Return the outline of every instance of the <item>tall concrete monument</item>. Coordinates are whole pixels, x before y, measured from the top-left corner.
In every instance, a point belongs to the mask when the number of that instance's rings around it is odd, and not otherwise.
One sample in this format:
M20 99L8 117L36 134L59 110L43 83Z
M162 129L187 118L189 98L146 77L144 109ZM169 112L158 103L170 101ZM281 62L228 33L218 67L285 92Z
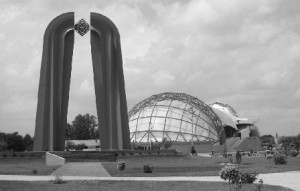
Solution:
M117 27L106 17L100 14L95 13L91 13L91 27L83 19L74 25L74 12L62 14L53 20L48 26L45 32L39 86L35 133L33 151L60 151L64 150L68 108L70 82L74 41L74 31L77 31L82 36L90 30L91 32L91 40L90 38L94 78L96 101L96 106L99 123L99 130L101 147L103 150L108 149L130 149L130 143L128 119L127 108L120 41L120 36Z

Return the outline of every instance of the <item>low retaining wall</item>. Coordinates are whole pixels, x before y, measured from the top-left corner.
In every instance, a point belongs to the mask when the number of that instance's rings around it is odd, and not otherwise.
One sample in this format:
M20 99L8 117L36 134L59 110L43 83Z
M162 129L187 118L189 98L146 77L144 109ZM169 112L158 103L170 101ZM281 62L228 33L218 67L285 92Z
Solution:
M54 166L60 165L64 165L65 163L65 159L63 158L48 152L46 154L46 164L47 166L51 166L56 165Z

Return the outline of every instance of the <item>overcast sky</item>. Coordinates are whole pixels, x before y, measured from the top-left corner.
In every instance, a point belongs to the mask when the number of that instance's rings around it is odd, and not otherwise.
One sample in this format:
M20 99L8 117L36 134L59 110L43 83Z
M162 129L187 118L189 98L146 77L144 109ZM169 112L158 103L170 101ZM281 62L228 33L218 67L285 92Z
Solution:
M214 102L221 102L231 105L237 112L240 117L252 117L258 120L257 124L261 134L297 135L300 131L300 0L185 0L180 1L160 0L85 1L73 0L65 1L61 0L53 1L30 0L24 1L0 0L0 92L0 131L9 133L17 131L23 135L27 133L34 134L38 87L42 54L43 36L46 28L50 21L60 14L66 12L75 12L75 21L83 18L89 22L89 12L95 12L100 13L110 18L116 25L120 31L128 109L132 108L135 104L155 94L166 92L186 93L196 97L208 104ZM88 113L96 115L93 75L89 39L89 33L83 37L76 34L75 39L68 119L70 123L78 113L83 114Z

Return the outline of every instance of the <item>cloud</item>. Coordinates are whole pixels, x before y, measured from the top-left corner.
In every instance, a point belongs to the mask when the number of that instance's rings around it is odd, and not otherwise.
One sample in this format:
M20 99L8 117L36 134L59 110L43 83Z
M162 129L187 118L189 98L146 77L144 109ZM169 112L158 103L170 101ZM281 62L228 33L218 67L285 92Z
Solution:
M0 118L0 130L8 132L18 131L22 134L29 133L33 134L36 108L40 64L42 53L43 34L47 26L52 19L63 12L75 11L76 19L83 17L88 21L89 12L93 11L104 14L116 24L120 32L127 98L129 109L142 100L154 94L170 91L187 93L197 97L207 103L218 101L232 105L242 117L261 116L258 124L263 134L269 134L275 131L282 135L297 133L289 126L284 125L292 120L295 126L300 125L298 117L300 113L299 101L300 65L300 14L298 10L300 2L292 0L288 3L277 0L260 1L218 0L160 1L156 0L146 1L98 1L88 0L84 2L78 1L44 1L32 0L25 3L14 1L2 1L2 6L6 8L0 14L1 31L0 36L1 47L0 64L2 68L0 72L0 105L1 109ZM88 33L84 38L76 35L73 60L68 121L72 121L77 114L87 112L96 115L92 65Z

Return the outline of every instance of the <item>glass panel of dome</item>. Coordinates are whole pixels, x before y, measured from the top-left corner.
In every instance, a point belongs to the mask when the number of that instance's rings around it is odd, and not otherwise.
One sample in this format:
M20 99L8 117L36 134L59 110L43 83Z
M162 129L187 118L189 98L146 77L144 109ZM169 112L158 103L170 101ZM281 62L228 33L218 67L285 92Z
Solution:
M134 138L137 142L140 142L141 138L147 133L144 132L136 132Z
M129 126L133 126L136 125L137 121L137 119L135 119L130 121L129 122Z
M201 136L198 136L199 141L205 141L209 139Z
M183 101L174 100L171 105L172 106L179 108L184 108L186 104L187 103L181 102Z
M138 129L139 131L144 130L148 130L149 128L149 124L150 118L149 117L147 118L140 118L140 120L138 120Z
M182 133L183 136L187 142L190 141L191 141L192 137L192 136L193 135L189 134Z
M129 124L130 132L134 132L136 129L136 120L132 122L129 122Z
M149 124L147 123L142 123L144 124L140 124L138 127L137 131L148 131L149 129Z
M155 105L165 106L169 106L172 100L162 100L164 101L160 101Z
M167 107L160 107L156 108L157 113L156 111L156 116L158 116L165 117L168 109Z
M139 112L136 113L130 117L131 120L136 119L138 118Z
M178 133L178 136L176 140L177 141L181 142L185 142L185 140L180 133L179 135Z
M186 114L185 114L182 119L184 121L191 122L192 120L191 116L190 116Z
M161 141L162 139L163 132L152 132L152 134L155 138L157 141Z
M170 119L170 123L167 125L174 127L180 127L181 121L180 119Z
M209 131L205 130L200 134L205 137L209 137Z
M138 124L147 123L149 123L151 117L150 116L146 116L144 117L140 117L138 120Z
M164 127L164 124L162 123L156 123L150 128L153 130L158 130L162 131Z
M181 132L190 133L191 133L191 125L188 123L184 121L183 120L181 127Z
M202 115L201 118L205 121L207 122L205 123L211 122L210 118L205 115Z
M154 134L154 132L150 132L152 133L149 133L149 142L152 141L152 142L156 142L157 139L156 138Z
M153 107L148 107L144 109L143 108L143 112L142 110L141 116L146 116L144 117L151 116L153 109Z
M198 135L202 135L202 134L204 130L203 128L199 127L198 126L196 130L197 134Z
M146 132L143 137L140 138L140 142L148 142L148 136L149 136L147 132Z
M173 108L170 112L169 110L168 116L174 118L181 119L182 117L182 110L176 109Z
M169 136L173 142L173 140L176 140L178 133L170 132L166 132L164 133L168 135L168 137L166 135L167 140L168 138Z
M202 126L204 122L203 119L199 118L197 118L196 126L197 125L198 126ZM206 122L205 121L205 123L206 123Z
M194 110L195 112L194 113L194 117L198 117L200 114L201 116L201 114L200 110L199 110L195 108Z
M197 136L193 136L192 140L193 138L193 142L197 142L199 140Z
M162 115L163 114L160 114L164 112L161 112L160 107L157 107L157 105L154 109L154 110L152 114L152 116L158 116Z
M160 117L155 117L154 119L152 118L154 120L151 121L153 125L154 124L164 124L165 122L165 118L163 117L164 118Z

